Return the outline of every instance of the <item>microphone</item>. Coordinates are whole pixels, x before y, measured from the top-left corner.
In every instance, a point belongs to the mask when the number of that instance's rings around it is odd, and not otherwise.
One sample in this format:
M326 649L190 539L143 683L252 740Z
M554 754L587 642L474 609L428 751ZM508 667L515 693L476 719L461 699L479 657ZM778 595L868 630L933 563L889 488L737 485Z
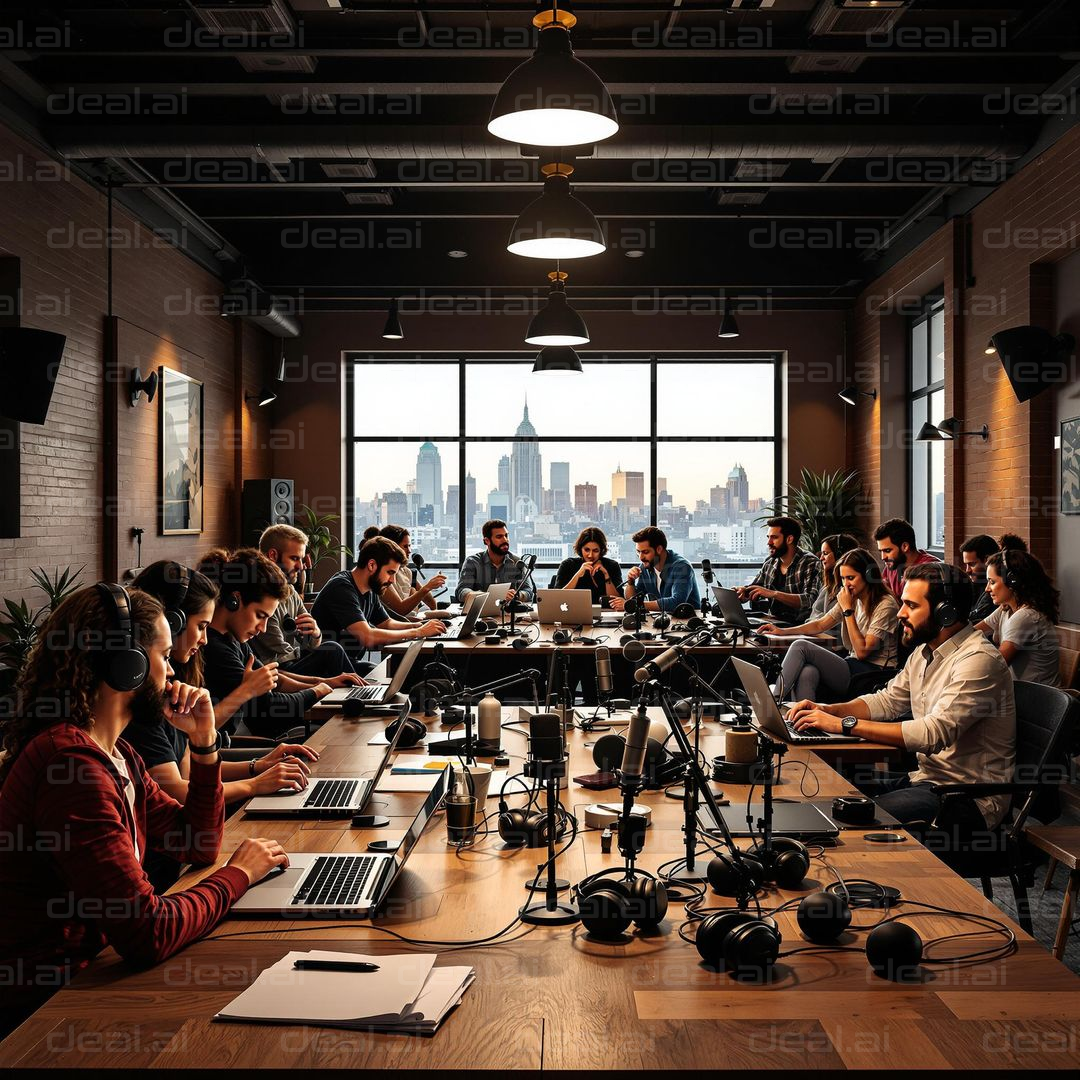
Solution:
M613 689L610 650L605 646L600 646L595 650L596 681L598 696L603 697L612 693Z
M630 640L623 646L622 653L623 658L629 662L635 664L641 661L645 656L647 651L645 646L641 641L635 640Z
M619 771L621 775L620 784L624 794L635 792L642 779L650 727L650 721L645 707L639 707L632 717L626 733L623 757Z
M635 671L635 682L643 683L655 678L672 667L684 653L704 643L711 637L711 632L707 630L701 630L666 650L658 656Z
M422 580L426 580L426 576L422 573L422 569L425 564L423 556L418 553L413 553L411 556L411 562L413 567L420 576Z
M711 561L704 557L701 561L701 565L703 580L707 583L711 583L714 579L714 574L711 565Z
M281 627L284 635L291 635L295 633L297 629L297 622L291 615L284 615L281 620Z

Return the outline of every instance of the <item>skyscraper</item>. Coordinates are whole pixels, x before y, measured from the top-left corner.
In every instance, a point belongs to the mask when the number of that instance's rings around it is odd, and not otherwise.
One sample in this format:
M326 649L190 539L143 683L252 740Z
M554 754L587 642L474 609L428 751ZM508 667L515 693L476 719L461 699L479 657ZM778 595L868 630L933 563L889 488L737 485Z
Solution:
M592 521L598 521L597 489L596 484L586 483L574 485L574 509L576 513L583 516Z
M467 473L465 480L465 496L464 501L466 525L471 527L471 523L477 512L476 485L476 481L471 473Z
M735 514L747 511L749 507L748 480L746 472L742 465L737 463L728 474L727 482L728 500L728 509L731 514Z
M444 497L441 470L441 458L438 448L428 440L421 445L418 455L416 467L416 491L418 498L418 507L431 506L434 524L440 524L443 516L443 501Z
M612 475L612 504L617 507L622 499L627 509L634 510L642 510L645 504L644 491L644 473L637 471L623 471L620 464Z
M542 482L541 459L538 442L518 440L536 438L536 431L529 419L528 407L526 399L522 420L517 429L510 457L510 511L514 521L523 521L536 515L542 504Z
M456 524L459 512L459 485L454 484L447 486L445 514L445 522L452 525Z
M552 509L556 512L567 510L571 508L570 474L570 462L552 462L550 466L550 485L552 496Z

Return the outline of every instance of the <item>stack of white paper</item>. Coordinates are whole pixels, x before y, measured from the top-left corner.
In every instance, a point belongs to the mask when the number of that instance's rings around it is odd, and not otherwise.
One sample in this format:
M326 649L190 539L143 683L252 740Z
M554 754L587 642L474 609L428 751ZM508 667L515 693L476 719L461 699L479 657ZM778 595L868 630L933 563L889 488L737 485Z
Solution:
M447 1014L456 1006L476 976L470 967L434 967L436 954L371 955L313 950L291 952L261 973L252 985L215 1016L216 1020L279 1024L302 1024L371 1030L389 1033L434 1034ZM295 970L296 960L363 962L378 965L378 972Z

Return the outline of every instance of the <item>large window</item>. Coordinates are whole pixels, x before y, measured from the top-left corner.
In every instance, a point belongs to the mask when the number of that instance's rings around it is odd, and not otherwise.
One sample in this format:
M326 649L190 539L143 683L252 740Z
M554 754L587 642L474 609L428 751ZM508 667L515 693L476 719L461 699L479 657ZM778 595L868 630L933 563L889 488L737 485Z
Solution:
M909 339L909 427L914 437L927 421L938 426L944 419L944 300L940 297L929 298L923 312L912 320ZM912 438L910 461L910 517L919 546L940 553L944 550L944 498L945 486L944 443L939 441L920 442Z
M465 555L482 548L481 525L493 516L509 522L513 552L538 554L537 584L545 586L585 525L599 525L608 536L609 554L627 567L634 562L633 532L654 521L667 533L670 546L696 563L709 557L725 584L747 581L746 568L765 558L764 529L755 520L778 493L781 369L776 356L585 359L583 376L534 376L533 357L402 359L358 354L347 359L347 418L349 438L347 519L354 549L367 525L395 523L410 528L413 549L454 583Z

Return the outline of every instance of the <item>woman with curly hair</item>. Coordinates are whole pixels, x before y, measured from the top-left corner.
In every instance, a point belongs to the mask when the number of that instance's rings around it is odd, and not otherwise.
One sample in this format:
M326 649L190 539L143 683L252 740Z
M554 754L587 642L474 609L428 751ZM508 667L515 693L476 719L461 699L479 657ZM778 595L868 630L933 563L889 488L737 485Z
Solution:
M1057 628L1059 594L1039 560L1023 549L1005 547L987 559L987 590L997 607L985 620L976 624L997 646L1016 679L1060 686L1059 643Z
M181 860L204 866L217 860L222 837L224 806L214 714L207 691L173 680L169 657L173 639L160 602L143 593L101 583L72 592L46 621L18 682L15 716L5 725L0 773L0 832L10 844L0 864L0 971L0 1034L12 1029L109 944L129 963L145 966L160 962L212 929L250 885L289 860L279 843L264 839L245 839L226 864L192 888L167 897L156 895L142 865L149 851L166 851ZM191 774L187 802L183 806L160 789L121 734L133 721L150 724L168 722L184 732L190 742Z

